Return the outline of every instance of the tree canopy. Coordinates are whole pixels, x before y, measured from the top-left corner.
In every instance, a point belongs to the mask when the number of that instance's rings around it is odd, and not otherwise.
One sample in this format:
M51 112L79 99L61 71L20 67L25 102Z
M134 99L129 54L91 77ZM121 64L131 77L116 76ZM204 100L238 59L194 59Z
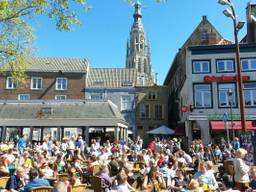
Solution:
M80 25L80 22L77 16L75 9L78 7L82 8L85 12L89 10L90 6L88 5L87 0L0 0L0 64L1 68L0 69L2 72L6 71L10 71L12 76L21 84L26 84L26 69L28 64L27 60L35 49L33 46L34 35L33 34L33 30L29 22L34 19L38 15L46 15L53 20L55 24L57 29L61 31L63 30L67 31L71 30L73 25ZM135 0L127 0L128 3L131 3ZM164 1L162 0L154 0L157 2ZM8 70L5 70L7 66Z
M73 25L80 25L80 22L75 11L70 7L79 7L86 11L90 8L86 0L1 0L0 3L0 65L4 66L9 68L13 77L22 84L26 79L26 72L27 62L25 62L29 57L34 49L33 44L34 37L32 28L29 23L37 15L46 15L53 20L55 24L57 29L61 31L63 30L67 31L71 30ZM6 70L6 68L1 68L2 72Z

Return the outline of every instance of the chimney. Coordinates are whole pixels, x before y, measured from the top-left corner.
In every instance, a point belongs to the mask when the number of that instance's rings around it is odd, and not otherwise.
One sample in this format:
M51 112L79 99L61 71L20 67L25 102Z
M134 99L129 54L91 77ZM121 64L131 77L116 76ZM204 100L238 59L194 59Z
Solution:
M255 21L256 17L256 4L253 4L249 2L247 5L246 11L247 23L247 35L246 42L249 43L256 43L256 19Z

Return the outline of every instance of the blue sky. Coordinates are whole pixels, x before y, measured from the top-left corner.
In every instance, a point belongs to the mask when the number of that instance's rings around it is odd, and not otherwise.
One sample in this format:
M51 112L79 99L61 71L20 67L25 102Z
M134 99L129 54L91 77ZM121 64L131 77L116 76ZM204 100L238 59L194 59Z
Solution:
M36 56L43 57L69 57L88 58L90 62L91 67L125 67L125 62L126 44L131 26L133 22L133 7L124 0L89 0L89 4L93 7L90 11L85 13L78 8L79 17L82 22L82 26L76 27L70 32L61 32L57 31L52 21L44 17L37 18L34 24L33 24L36 36L35 44L37 48ZM208 19L226 39L233 40L233 31L231 19L226 18L222 13L224 7L218 4L216 0L168 0L164 3L157 3L153 0L141 0L143 7L143 23L147 38L149 37L151 42L151 57L153 70L158 73L158 84L162 84L175 54L189 36L200 22L203 15L207 15ZM245 10L248 0L232 0L236 8L239 20L245 20ZM246 27L239 33L240 38L245 35Z

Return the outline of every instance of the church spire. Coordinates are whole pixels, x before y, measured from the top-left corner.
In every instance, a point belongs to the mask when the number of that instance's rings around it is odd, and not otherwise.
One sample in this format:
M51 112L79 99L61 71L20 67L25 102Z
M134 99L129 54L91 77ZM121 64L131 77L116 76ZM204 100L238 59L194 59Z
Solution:
M133 28L139 29L143 29L142 20L141 4L139 1L136 1L134 5L135 11L134 9L133 19L134 17L134 22L132 28L135 29Z
M130 39L128 44L127 42L126 61L126 68L135 68L139 74L140 78L145 79L141 82L146 82L150 80L151 78L151 73L150 44L149 46L147 45L146 36L143 26L142 22L141 3L137 0L134 5L134 12L133 16L134 20L130 33ZM144 83L143 83L143 85L148 85Z

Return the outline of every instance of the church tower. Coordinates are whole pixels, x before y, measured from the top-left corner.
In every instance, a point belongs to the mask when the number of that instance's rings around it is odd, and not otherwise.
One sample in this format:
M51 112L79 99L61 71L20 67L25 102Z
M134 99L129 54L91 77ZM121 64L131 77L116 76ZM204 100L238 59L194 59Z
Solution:
M142 22L141 4L138 0L134 5L135 10L133 15L134 19L134 20L130 33L130 40L127 41L126 63L126 68L136 68L139 74L139 84L141 85L145 85L149 84L146 82L152 81L151 72L150 48L150 42L147 43L143 25Z

